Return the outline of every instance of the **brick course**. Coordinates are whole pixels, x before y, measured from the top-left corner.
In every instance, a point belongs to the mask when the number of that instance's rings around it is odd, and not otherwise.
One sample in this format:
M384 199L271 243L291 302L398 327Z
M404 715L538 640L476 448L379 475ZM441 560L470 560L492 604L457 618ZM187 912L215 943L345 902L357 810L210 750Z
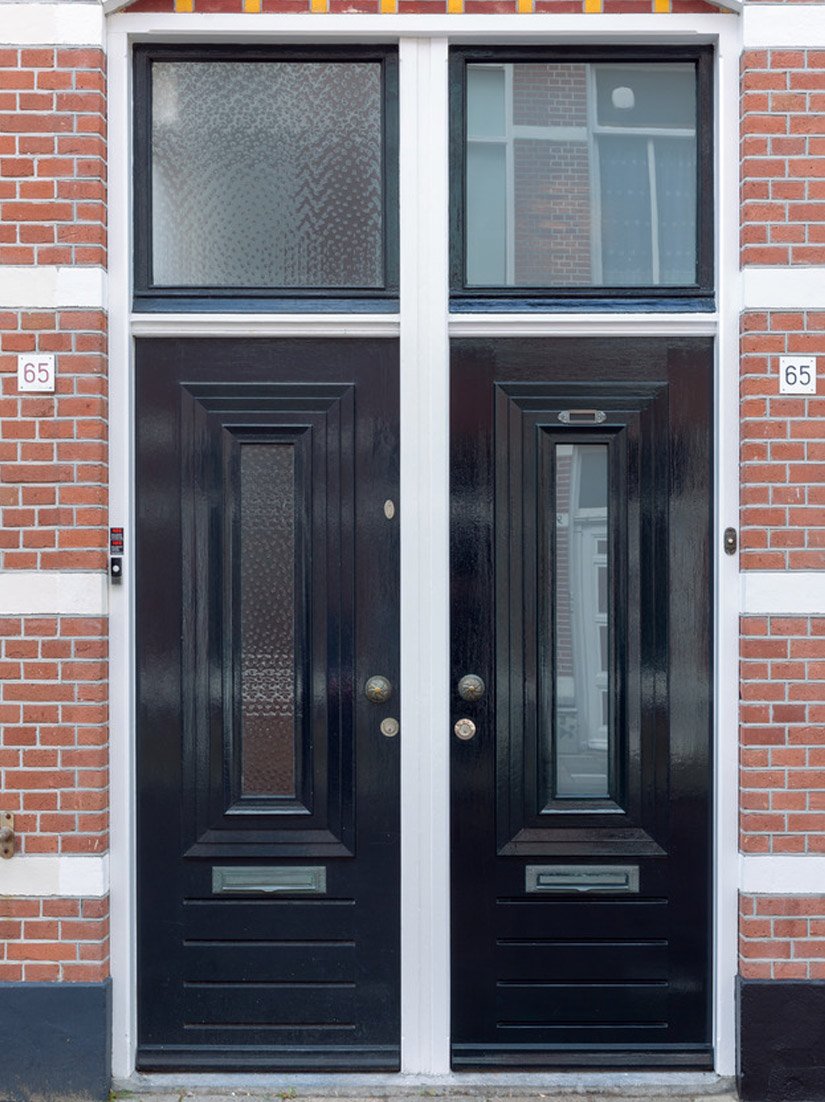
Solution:
M763 896L741 895L739 928L740 970L743 977L750 979L802 980L825 980L825 899L821 896Z
M105 56L100 49L36 48L0 48L0 264L106 265L106 183Z
M26 854L100 854L108 848L108 653L106 620L93 617L0 617L0 808L14 812L17 851Z
M107 978L109 971L109 902L107 898L98 899L6 897L0 899L0 981L57 982L98 982Z
M3 516L0 532L0 568L93 570L106 569L108 452L107 442L106 315L93 311L5 311L0 307L0 507ZM31 351L56 353L57 390L55 394L17 394L17 353Z
M779 391L779 356L790 353L825 355L825 312L778 312L743 314L741 341L741 500L740 562L743 568L766 570L825 569L825 383L819 381L819 396L780 396Z
M769 265L819 265L825 263L825 56L824 50L748 50L742 56L741 145L742 201L741 228L742 264Z
M741 729L740 780L741 784L740 847L747 853L825 853L825 617L743 617L741 624Z

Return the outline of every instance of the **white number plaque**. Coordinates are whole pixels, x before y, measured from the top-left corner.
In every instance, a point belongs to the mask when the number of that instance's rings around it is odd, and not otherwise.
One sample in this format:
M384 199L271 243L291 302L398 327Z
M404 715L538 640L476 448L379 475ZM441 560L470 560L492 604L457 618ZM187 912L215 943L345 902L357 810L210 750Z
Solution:
M816 394L817 386L817 372L816 357L780 356L780 394Z
M51 354L30 353L18 355L18 372L17 377L19 392L55 392L55 355Z

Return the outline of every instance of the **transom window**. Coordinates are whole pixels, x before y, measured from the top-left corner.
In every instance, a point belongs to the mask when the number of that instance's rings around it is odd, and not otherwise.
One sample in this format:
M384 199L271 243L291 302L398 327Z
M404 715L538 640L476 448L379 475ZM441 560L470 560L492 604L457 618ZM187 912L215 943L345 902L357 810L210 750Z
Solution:
M520 51L454 51L452 84L453 154L453 307L484 297L652 298L709 298L712 288L710 56L703 50L625 55L609 50L588 53Z
M137 153L136 204L136 297L143 300L309 298L356 300L392 299L397 293L397 76L395 55L389 50L258 50L139 48L136 52Z

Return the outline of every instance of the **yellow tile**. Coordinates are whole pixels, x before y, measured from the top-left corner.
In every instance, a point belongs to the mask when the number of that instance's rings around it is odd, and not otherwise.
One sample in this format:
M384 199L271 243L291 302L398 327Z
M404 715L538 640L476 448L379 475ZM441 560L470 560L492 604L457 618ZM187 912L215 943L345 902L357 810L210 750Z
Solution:
M447 10L448 14L462 14L464 10L464 0L448 0L447 5Z
M313 13L326 13L328 10L328 5L327 0L310 0L310 11Z
M529 14L533 12L534 8L533 0L517 0L517 12L520 14Z
M262 0L243 0L243 12L253 14L262 12Z
M654 13L671 13L671 0L654 0Z
M584 7L585 12L594 14L602 12L602 0L585 0Z
M175 0L174 8L176 12L192 13L194 10L194 0Z
M381 14L395 14L397 11L397 0L381 0L380 7Z

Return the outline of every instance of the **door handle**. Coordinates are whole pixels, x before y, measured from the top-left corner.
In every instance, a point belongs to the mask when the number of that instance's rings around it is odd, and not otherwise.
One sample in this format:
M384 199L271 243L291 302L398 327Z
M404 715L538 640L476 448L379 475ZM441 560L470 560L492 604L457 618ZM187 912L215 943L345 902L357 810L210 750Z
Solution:
M391 698L393 690L391 682L385 677L376 675L369 678L366 682L364 688L364 693L368 700L374 703L381 704L385 703Z
M484 681L480 676L473 674L467 674L460 678L457 687L458 693L461 698L466 701L471 702L478 700L484 695L486 688Z

